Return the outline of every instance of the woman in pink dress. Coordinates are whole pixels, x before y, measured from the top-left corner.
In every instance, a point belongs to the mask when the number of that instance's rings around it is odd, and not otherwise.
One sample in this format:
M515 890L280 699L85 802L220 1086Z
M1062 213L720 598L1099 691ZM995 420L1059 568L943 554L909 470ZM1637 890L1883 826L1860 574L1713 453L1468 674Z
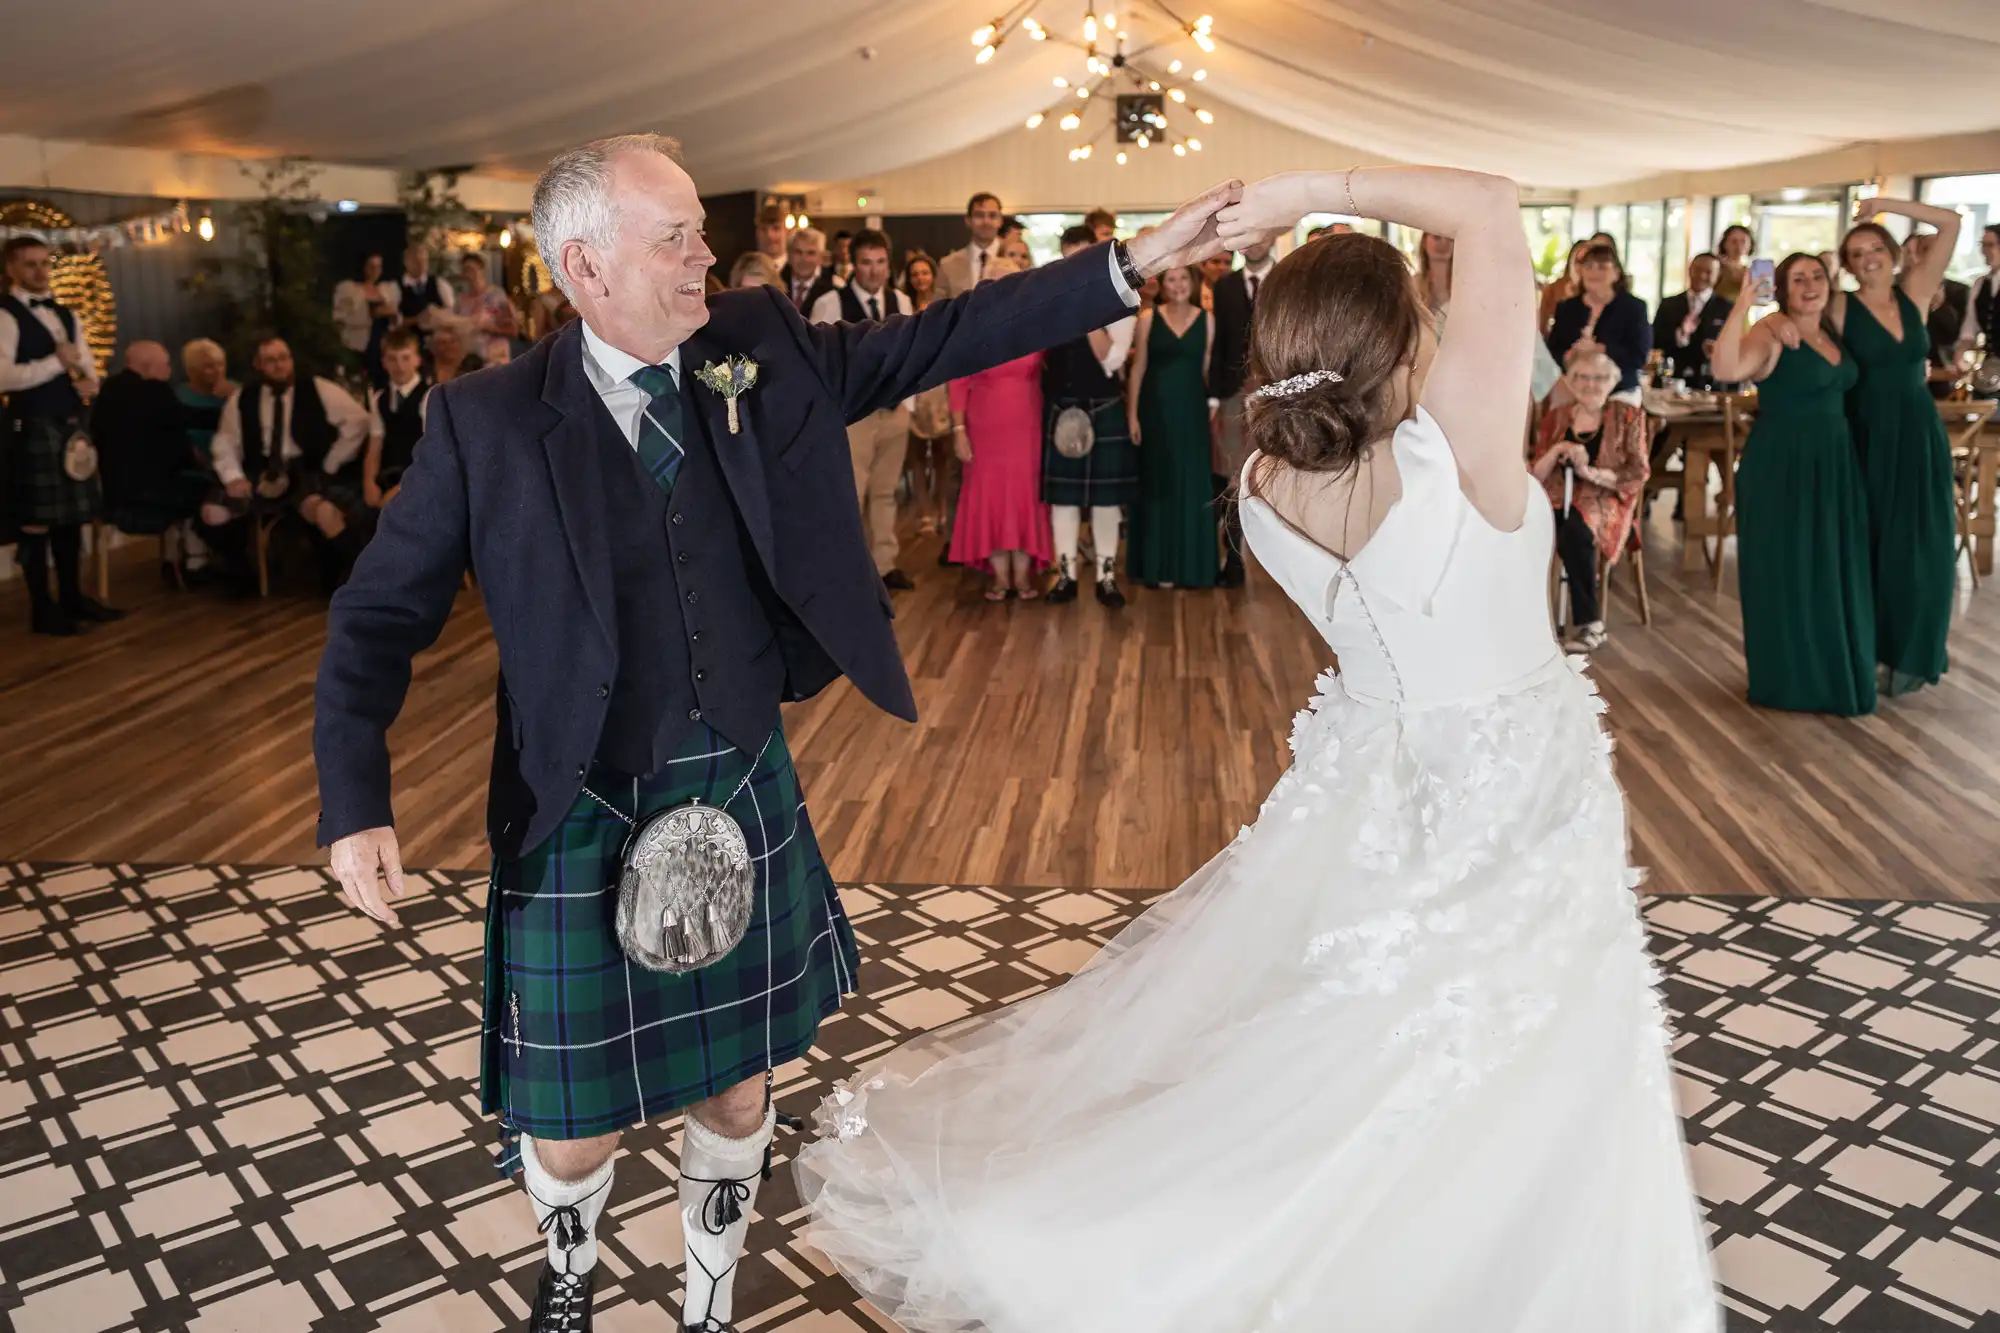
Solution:
M1040 383L1043 355L1038 352L950 384L955 453L965 467L949 552L954 563L986 568L993 578L985 599L998 602L1013 594L1030 601L1040 596L1034 573L1054 560L1049 510L1040 500L1043 406ZM988 264L986 282L1016 270L1002 259Z

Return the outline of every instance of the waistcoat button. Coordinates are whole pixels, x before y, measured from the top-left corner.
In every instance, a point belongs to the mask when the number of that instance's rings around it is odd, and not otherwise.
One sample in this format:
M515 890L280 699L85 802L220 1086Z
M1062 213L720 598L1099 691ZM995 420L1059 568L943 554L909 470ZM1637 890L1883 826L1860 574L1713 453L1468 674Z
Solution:
M690 710L689 715L690 720L698 722L702 719L702 712L699 708Z

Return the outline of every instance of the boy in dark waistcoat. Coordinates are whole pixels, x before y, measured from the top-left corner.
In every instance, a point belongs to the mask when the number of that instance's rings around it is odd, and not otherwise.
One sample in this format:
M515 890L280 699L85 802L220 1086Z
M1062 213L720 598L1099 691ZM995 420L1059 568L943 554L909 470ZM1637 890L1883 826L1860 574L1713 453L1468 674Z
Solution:
M98 394L100 380L79 319L52 296L53 253L38 236L12 237L0 251L11 288L0 300L0 389L6 396L3 446L7 454L4 474L11 482L0 501L11 505L11 525L19 529L17 555L29 592L33 633L72 636L84 625L123 617L83 593L80 572L82 527L101 513L100 483L88 454L70 443L84 426L86 404ZM47 573L52 559L57 593L51 598Z
M735 1275L774 1131L769 1072L810 1048L820 1019L855 990L856 945L804 809L778 706L812 696L843 673L877 705L908 719L915 709L855 496L845 426L917 392L1101 327L1128 311L1147 275L1214 248L1212 217L1239 189L1219 186L1128 250L1109 245L886 323L810 326L783 294L764 287L708 295L701 201L669 138L630 134L558 154L535 189L536 243L581 317L514 362L438 386L426 397L426 433L352 578L334 599L315 700L322 840L351 905L391 925L403 885L385 738L410 684L411 660L440 633L468 563L478 576L502 662L488 820L494 863L487 913L482 1098L513 1144L549 1251L528 1327L541 1333L588 1331L599 1218L611 1194L618 1137L624 1126L687 1111L679 1164L688 1328L719 1333L732 1322ZM754 874L749 932L722 958L687 973L650 971L624 955L612 925L627 824L695 799L740 824Z

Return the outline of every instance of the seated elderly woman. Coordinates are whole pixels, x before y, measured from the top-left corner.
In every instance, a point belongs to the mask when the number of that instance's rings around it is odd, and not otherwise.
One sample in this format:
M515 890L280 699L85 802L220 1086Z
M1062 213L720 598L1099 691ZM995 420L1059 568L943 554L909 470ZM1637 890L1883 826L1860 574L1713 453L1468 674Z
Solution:
M1589 650L1606 641L1597 572L1600 555L1607 567L1622 555L1639 511L1649 470L1645 415L1642 409L1609 397L1621 374L1610 357L1600 352L1575 356L1564 378L1571 400L1549 408L1538 422L1530 471L1544 486L1556 514L1557 550L1568 579L1575 647Z

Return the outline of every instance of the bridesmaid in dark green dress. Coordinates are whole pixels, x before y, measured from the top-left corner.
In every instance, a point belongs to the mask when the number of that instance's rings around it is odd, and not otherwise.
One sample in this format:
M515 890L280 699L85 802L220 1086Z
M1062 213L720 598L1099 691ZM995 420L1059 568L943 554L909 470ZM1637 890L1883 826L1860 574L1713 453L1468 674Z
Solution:
M1833 315L1860 373L1849 403L1868 494L1881 689L1893 696L1936 683L1947 668L1947 640L1957 579L1956 506L1948 435L1927 384L1929 341L1924 314L1943 280L1945 266L1955 245L1960 220L1955 212L1897 200L1869 199L1862 206L1871 213L1898 213L1936 225L1939 233L1922 262L1906 266L1898 283L1899 244L1876 222L1861 222L1842 240L1842 265L1855 276L1860 290L1836 300Z
M1738 567L1749 700L1761 707L1852 716L1872 712L1876 703L1874 601L1868 557L1868 520L1865 489L1846 414L1845 395L1857 379L1856 367L1824 322L1832 284L1816 257L1794 253L1776 270L1780 312L1748 329L1751 307L1770 295L1770 285L1745 282L1711 359L1718 381L1759 383L1758 411L1736 480Z
M1137 581L1156 587L1214 587L1220 567L1217 520L1214 508L1205 374L1213 342L1212 322L1193 300L1199 282L1188 269L1170 269L1162 275L1160 305L1139 315L1126 390L1132 441L1138 445L1139 493L1127 555L1128 574Z

